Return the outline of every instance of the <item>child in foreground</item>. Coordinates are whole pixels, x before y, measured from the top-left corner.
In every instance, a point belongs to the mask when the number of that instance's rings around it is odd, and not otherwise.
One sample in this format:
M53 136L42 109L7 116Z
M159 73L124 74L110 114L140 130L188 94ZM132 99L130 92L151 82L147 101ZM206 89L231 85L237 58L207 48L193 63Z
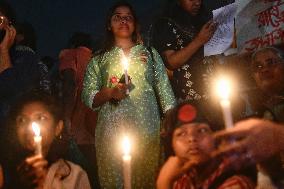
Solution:
M86 172L80 167L64 159L66 155L68 143L62 138L63 124L63 115L58 101L52 97L43 93L37 92L33 92L22 97L19 101L13 108L11 112L9 124L6 135L7 149L2 149L4 158L1 161L3 171L0 175L4 175L4 188L15 189L19 188L26 189L51 189L49 188L58 189L64 188L73 189L90 189L89 181ZM32 130L32 124L38 124L42 138L42 153L35 155L35 149L34 134Z
M223 189L251 189L255 188L255 185L249 177L232 170L224 159L212 159L211 154L216 148L215 142L213 136L213 132L214 128L202 113L203 113L202 109L187 103L183 103L169 112L166 117L165 122L165 128L167 131L167 140L173 154L167 160L160 171L157 182L157 188L160 189Z

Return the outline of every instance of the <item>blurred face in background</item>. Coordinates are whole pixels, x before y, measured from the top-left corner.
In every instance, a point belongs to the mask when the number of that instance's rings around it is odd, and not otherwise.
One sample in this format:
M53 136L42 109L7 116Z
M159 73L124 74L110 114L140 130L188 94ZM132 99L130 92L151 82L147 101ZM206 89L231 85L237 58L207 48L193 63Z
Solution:
M194 16L197 15L201 7L202 1L203 0L179 0L180 5L185 11Z
M280 57L278 53L271 49L266 49L256 53L252 62L252 66L253 76L255 80L257 85L264 93L271 94L276 94L279 92L283 91L284 87L284 62L282 58Z
M61 121L57 122L55 121L53 116L47 109L45 105L40 102L31 102L33 103L26 104L22 109L17 117L16 116L17 135L21 144L23 148L29 151L33 151L35 148L34 137L34 133L31 126L33 122L37 123L39 125L42 138L42 145L43 155L47 154L50 146L57 135L58 137L63 127L63 122Z

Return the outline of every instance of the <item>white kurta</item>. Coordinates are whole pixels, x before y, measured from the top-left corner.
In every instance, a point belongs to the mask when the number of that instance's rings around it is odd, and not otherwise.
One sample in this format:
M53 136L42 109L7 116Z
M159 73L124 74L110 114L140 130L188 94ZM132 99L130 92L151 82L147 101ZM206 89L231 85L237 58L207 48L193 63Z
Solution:
M68 161L67 161L71 168L71 172L70 172L69 176L68 176L62 180L61 181L62 175L66 175L69 171L69 169L63 159L61 159L51 165L48 171L44 185L43 189L91 189L91 187L86 172L79 166Z

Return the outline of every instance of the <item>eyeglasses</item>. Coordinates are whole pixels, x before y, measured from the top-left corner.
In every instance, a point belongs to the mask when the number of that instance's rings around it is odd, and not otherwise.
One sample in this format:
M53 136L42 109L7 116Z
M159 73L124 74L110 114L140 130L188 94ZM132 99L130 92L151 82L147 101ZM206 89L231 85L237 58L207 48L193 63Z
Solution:
M279 59L274 59L273 58L265 60L264 64L263 62L254 62L252 65L252 71L255 73L259 72L264 68L273 68L283 63L283 60Z
M134 21L134 17L130 15L125 16L121 16L118 14L116 14L112 16L112 20L116 22L123 22L121 21L129 22L133 22Z

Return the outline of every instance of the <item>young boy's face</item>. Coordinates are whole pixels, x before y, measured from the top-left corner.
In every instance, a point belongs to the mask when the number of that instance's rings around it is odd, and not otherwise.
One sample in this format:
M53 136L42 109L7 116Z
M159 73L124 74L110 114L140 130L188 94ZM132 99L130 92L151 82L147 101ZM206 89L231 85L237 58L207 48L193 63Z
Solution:
M210 154L215 148L214 140L212 136L212 131L208 125L204 123L188 123L190 124L185 124L181 126L176 129L175 130L173 134L172 144L175 154L179 157L186 160L194 160L198 162L201 161L205 161L209 159L210 158Z

